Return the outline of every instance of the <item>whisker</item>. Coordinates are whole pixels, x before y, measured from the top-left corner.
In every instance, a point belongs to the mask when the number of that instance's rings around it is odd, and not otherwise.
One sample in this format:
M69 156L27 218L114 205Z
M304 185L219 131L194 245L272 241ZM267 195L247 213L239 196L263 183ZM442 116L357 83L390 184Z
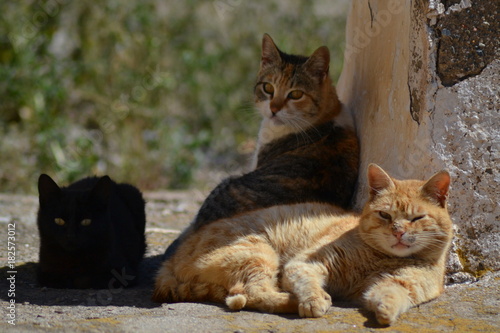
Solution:
M306 120L299 116L293 115L286 115L288 116L284 118L289 126L296 130L297 134L300 134L305 141L309 141L313 139L307 133L307 131L311 128L311 124Z
M302 126L301 125L299 121L301 119L293 119L291 122L295 128L296 129L298 130L297 133L298 134L302 137L304 141L310 141L311 139L311 138L307 133L307 129Z

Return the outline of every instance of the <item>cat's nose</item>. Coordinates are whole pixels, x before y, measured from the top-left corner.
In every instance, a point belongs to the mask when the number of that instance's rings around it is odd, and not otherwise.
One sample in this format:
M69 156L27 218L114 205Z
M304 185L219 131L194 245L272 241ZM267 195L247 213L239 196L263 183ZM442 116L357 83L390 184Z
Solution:
M273 115L277 113L282 109L284 105L283 101L280 100L275 98L275 99L272 100L270 104L270 109L273 114Z
M404 231L400 230L395 230L394 229L393 234L399 241L405 233Z
M273 115L280 111L281 109L281 108L275 105L271 104L270 109Z

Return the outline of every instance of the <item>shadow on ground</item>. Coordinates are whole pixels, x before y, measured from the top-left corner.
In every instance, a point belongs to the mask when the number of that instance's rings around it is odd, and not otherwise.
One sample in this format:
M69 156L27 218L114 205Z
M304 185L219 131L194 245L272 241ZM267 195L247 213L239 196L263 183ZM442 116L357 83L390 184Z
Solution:
M150 300L151 294L152 295L154 276L161 261L161 255L145 258L141 264L141 274L137 285L129 288L118 287L105 289L61 289L41 287L37 284L36 274L38 263L31 262L16 266L14 275L9 273L10 269L7 266L0 268L0 274L2 278L0 282L0 288L3 290L9 290L10 281L6 279L10 276L15 276L15 295L16 303L21 304L29 304L49 306L106 306L110 305L117 306L132 306L142 308L153 308L161 305ZM9 301L8 293L1 293L0 298L5 301Z

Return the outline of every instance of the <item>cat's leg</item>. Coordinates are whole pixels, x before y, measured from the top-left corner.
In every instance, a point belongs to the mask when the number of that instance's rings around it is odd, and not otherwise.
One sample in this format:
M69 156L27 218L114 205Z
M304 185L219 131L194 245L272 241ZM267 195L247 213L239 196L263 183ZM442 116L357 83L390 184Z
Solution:
M186 241L170 259L164 262L157 276L153 300L160 302L191 301L204 301L225 302L231 310L239 310L245 307L266 312L297 313L297 301L294 296L289 293L281 291L278 286L279 260L278 255L262 236L250 235L224 245L207 252L206 247L194 237ZM205 237L203 241L213 247L213 239Z
M375 284L366 291L363 296L363 303L367 309L374 312L378 322L383 325L389 325L393 324L397 317L402 313L408 310L412 305L409 296L409 291L397 282L386 279Z
M250 236L239 241L232 246L230 256L226 255L226 259L231 261L230 265L232 271L233 281L232 285L228 286L228 295L226 299L226 303L231 310L239 310L243 308L248 308L271 313L297 313L298 302L294 295L287 292L283 292L278 286L279 260L279 256L271 246L259 237L255 236Z
M440 295L443 288L443 274L434 269L413 267L398 271L391 275L386 275L381 278L376 279L367 289L364 293L362 299L365 308L374 312L378 322L383 325L392 325L398 317L412 307L430 300Z
M263 312L274 313L297 313L298 307L298 302L295 296L290 293L281 291L278 287L275 279L271 277L262 277L262 276L257 279L251 279L244 284L240 284L230 289L226 301L227 306L233 310L239 310L243 308L255 309Z
M328 310L332 304L330 295L325 291L323 287L328 274L326 267L322 264L318 262L308 262L296 258L284 266L283 288L295 294L299 302L298 308L300 317L322 317Z
M174 257L164 262L157 275L153 300L159 302L200 301L225 302L231 310L239 310L245 307L267 312L297 312L297 303L294 297L288 293L281 292L278 287L277 279L279 263L279 258L273 249L262 239L256 236L247 236L227 246L219 247L212 251L206 252L199 248L189 255L183 257L183 249L179 250Z

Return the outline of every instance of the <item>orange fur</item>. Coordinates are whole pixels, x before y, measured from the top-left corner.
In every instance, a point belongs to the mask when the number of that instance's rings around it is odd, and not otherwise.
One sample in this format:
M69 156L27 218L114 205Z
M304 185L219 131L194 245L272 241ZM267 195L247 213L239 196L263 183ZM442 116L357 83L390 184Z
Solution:
M225 303L232 311L246 308L269 312L292 312L304 317L321 317L331 306L331 297L360 301L368 310L373 311L381 324L392 324L399 315L413 306L437 297L443 290L445 259L452 235L452 225L445 204L438 199L446 196L449 184L449 174L440 172L426 182L413 180L401 181L390 178L379 166L369 165L369 177L371 196L361 215L347 212L333 205L313 203L278 206L251 212L234 218L216 221L203 227L186 239L171 258L164 262L157 276L153 299L162 302L191 301L211 301Z

